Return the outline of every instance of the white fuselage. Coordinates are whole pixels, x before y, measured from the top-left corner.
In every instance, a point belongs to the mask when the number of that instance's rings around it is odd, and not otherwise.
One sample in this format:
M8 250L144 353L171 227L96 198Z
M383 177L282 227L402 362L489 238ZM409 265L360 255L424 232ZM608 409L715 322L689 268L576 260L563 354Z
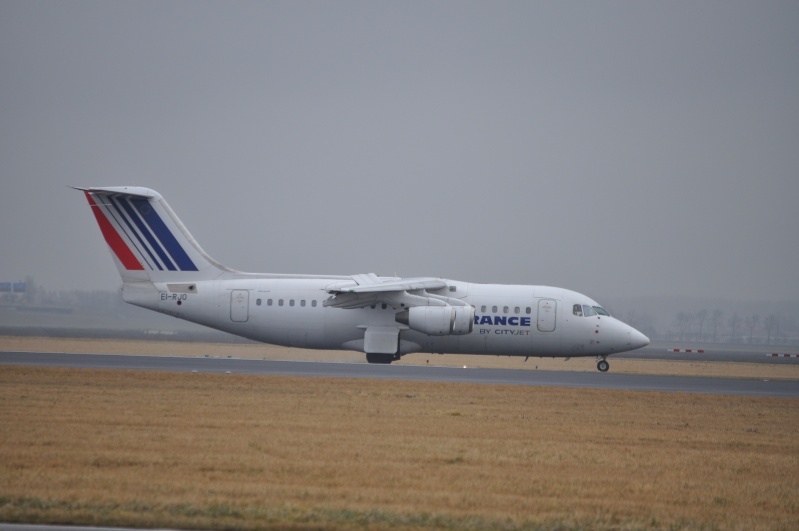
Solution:
M330 277L306 278L250 278L226 280L209 280L190 283L126 283L123 292L127 302L230 333L266 343L299 348L364 350L364 333L367 328L397 327L396 315L404 308L380 302L363 308L345 309L324 306L329 297ZM573 310L576 306L598 307L597 303L585 296L569 290L542 286L475 284L442 279L446 284L445 295L475 307L474 329L468 334L435 336L404 327L399 336L399 355L415 352L551 357L603 356L646 346L648 339L633 328L608 315L584 315Z
M369 363L390 363L411 352L563 357L598 356L597 370L608 371L607 355L643 347L650 342L642 333L610 316L600 305L580 293L552 287L470 283L430 277L380 277L372 273L344 276L243 273L222 265L204 252L160 194L148 188L123 186L82 188L122 279L124 299L130 303L250 339L283 346L332 350L344 349L364 352Z

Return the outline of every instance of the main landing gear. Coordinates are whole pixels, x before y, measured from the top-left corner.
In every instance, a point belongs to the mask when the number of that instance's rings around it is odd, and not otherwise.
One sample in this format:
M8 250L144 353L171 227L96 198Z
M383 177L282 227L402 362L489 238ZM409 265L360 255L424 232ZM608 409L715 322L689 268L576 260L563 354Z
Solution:
M601 372L607 372L609 369L609 363L607 362L605 357L603 356L598 360L597 365L597 369Z
M373 364L389 364L393 362L401 359L401 355L397 354L368 353L366 353L366 359L368 363Z

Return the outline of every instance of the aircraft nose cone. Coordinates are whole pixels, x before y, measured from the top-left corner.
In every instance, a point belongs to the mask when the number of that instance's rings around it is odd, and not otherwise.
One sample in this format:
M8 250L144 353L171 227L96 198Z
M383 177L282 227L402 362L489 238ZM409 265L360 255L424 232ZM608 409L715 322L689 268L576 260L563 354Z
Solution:
M632 349L636 349L644 347L650 344L649 338L640 332L634 329L631 329L630 334L630 344Z

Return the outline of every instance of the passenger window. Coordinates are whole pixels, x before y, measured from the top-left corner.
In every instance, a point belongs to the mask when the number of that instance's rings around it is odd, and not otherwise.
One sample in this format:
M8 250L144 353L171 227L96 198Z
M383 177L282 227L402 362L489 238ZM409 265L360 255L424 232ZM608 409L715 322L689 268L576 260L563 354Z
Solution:
M492 313L496 313L498 312L498 308L497 306L493 306L492 309Z
M305 300L301 300L300 305L301 307L305 307L306 306L306 302Z
M272 306L273 302L273 301L271 298L267 300L267 306Z
M485 313L487 308L485 305L482 305L481 308L481 313Z
M384 302L383 304L382 302L381 307L383 310L387 309L387 306Z
M316 307L317 305L317 301L315 300L313 300L311 305L313 306L311 307Z
M504 306L503 310L504 311L502 312L507 314L509 312L509 308L508 306Z
M256 300L256 304L257 306L261 306L261 302L262 302L260 298Z
M591 307L587 305L583 305L583 309L584 315L585 316L587 317L596 315L596 313Z
M573 314L576 316L583 316L582 307L580 304L574 304L573 307Z
M530 315L532 311L531 307L526 307L526 314Z
M282 307L284 305L284 301L283 299L279 299L278 304L278 305Z
M514 313L516 314L520 314L520 307L515 307L514 309Z
M289 303L292 308L295 304L295 300L291 299L293 300L290 300L290 303Z

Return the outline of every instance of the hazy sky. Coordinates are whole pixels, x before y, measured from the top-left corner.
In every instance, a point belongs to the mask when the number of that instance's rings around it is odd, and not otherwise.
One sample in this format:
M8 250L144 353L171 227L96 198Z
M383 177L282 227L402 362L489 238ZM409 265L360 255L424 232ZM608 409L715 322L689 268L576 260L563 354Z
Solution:
M556 285L592 294L799 300L799 2L665 1L661 2L50 2L2 0L0 14L0 282L32 278L49 288L114 289L120 284L110 255L83 196L67 186L138 185L158 189L207 251L222 263L247 271L347 274L370 272L408 276L440 276L468 281Z

